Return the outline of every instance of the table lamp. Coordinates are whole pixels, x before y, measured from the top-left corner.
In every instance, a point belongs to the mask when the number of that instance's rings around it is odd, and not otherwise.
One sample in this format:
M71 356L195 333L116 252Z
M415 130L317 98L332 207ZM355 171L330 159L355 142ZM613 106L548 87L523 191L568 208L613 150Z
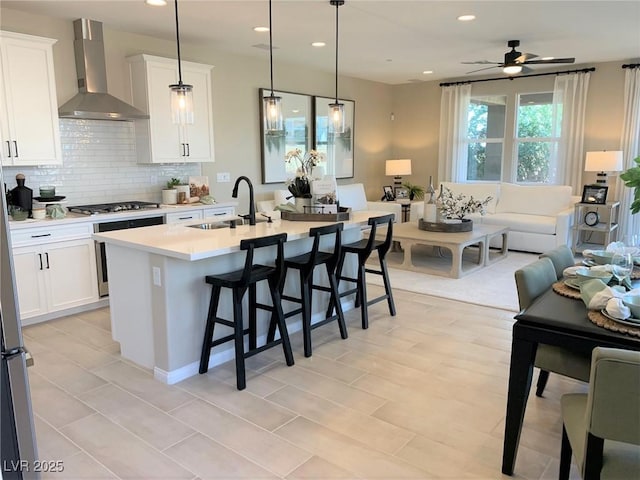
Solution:
M401 187L402 175L411 175L412 171L411 164L411 159L396 159L392 160L386 160L385 167L385 176L394 176L394 187Z
M607 184L607 172L615 172L622 171L623 167L623 160L622 151L608 151L591 151L586 153L585 171L590 172L597 172L597 179L596 183L603 186Z

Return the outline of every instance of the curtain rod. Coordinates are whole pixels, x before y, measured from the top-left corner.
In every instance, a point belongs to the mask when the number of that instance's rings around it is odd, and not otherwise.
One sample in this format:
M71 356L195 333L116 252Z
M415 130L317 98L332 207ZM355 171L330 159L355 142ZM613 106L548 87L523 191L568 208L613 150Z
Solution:
M570 70L526 75L510 77L491 78L485 79L469 80L465 81L440 83L439 86L444 87L449 86L483 82L502 80L512 80L522 78L526 78L542 76L555 75L575 73L583 73L595 71L595 67L586 68L577 70Z
M640 63L635 63L637 64L623 64L622 67L624 69L631 68L629 69L640 68Z

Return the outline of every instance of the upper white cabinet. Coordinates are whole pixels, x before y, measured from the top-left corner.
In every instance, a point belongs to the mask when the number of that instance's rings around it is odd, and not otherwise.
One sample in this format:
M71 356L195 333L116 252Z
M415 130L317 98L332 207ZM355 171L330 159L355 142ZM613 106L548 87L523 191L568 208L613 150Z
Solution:
M177 83L178 79L177 60L143 54L129 57L133 105L149 114L150 119L136 121L136 142L138 162L143 163L214 162L214 147L211 78L212 66L188 62L181 62L183 83L193 85L194 125L179 126L172 122L169 85Z
M0 85L0 135L2 143L1 161L4 166L49 165L62 164L56 91L52 51L52 47L56 40L4 31L0 31L0 70L2 81Z

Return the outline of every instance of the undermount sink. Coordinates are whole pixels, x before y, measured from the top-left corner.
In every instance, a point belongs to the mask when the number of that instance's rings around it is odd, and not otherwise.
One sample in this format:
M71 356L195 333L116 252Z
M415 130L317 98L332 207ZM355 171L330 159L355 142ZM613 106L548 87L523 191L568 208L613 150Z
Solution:
M188 227L193 228L205 230L226 229L232 228L230 222L215 222L211 223L203 223L199 224L187 225Z

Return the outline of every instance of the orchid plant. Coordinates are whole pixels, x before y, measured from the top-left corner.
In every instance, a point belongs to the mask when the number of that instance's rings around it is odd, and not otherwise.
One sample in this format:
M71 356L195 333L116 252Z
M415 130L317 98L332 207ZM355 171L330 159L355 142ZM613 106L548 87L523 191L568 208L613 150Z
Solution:
M458 219L462 220L467 214L479 212L481 215L485 215L485 208L489 202L494 198L489 196L483 200L478 200L471 196L468 198L464 195L460 194L455 197L451 190L445 187L444 186L442 196L440 200L439 210L444 218L453 219Z
M315 150L310 150L303 155L301 150L297 148L288 152L285 156L285 162L289 164L293 163L296 166L295 177L287 180L286 183L288 189L294 197L311 198L311 188L310 183L313 178L312 175L313 168L325 159L324 154Z

